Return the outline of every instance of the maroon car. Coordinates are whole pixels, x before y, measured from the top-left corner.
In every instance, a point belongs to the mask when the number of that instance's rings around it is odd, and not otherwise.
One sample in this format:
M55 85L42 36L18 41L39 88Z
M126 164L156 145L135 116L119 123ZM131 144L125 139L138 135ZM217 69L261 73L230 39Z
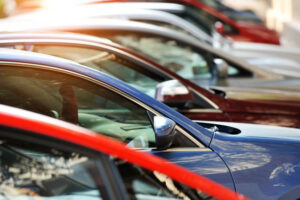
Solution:
M124 48L109 41L87 36L60 34L4 34L0 36L0 46L3 47L22 49L58 56L70 59L95 69L104 71L126 82L174 108L192 119L197 120L229 121L238 122L265 124L300 128L300 94L288 92L271 90L263 90L231 88L225 88L211 87L207 89L201 87L188 80L183 78L166 68L144 58ZM107 54L106 60L96 59L98 54Z

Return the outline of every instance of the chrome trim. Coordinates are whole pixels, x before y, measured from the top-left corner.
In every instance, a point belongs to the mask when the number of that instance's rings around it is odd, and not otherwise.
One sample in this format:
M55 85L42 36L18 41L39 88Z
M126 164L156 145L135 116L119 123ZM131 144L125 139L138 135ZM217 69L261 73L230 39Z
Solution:
M223 111L218 109L181 109L183 110L179 110L177 111L182 112L187 113L185 112L192 113L203 113L201 112L205 113L203 112L208 113L223 113Z
M19 66L32 68L37 69L48 70L58 72L62 72L73 76L78 77L104 87L110 90L119 94L127 99L132 101L134 102L143 108L149 111L158 116L165 116L163 115L152 108L133 97L122 91L101 81L78 73L63 69L52 66L45 65L41 64L37 64L21 62L5 61L0 61L0 65ZM176 124L175 130L176 129L177 130L189 139L196 145L201 148L206 147L182 128Z
M208 148L194 148L189 147L185 148L171 148L166 150L160 151L158 152L188 152L186 151L191 152L211 152L212 150Z

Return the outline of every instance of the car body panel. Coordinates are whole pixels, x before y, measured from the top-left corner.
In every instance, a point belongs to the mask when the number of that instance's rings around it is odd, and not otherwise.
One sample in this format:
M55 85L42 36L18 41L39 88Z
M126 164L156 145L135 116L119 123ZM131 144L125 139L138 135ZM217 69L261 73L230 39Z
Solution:
M293 184L298 184L300 180L299 171L300 173L300 164L298 156L300 151L299 140L300 133L298 129L285 129L285 135L281 135L282 128L269 126L231 123L219 122L214 123L226 126L243 129L243 132L235 135L232 135L220 132L216 133L210 147L221 156L225 161L227 163L237 187L237 191L243 191L243 194L249 194L255 191L259 193L257 199L276 199L284 193L288 193ZM264 134L262 135L257 132L263 128L264 128ZM207 123L215 124L211 122L204 122Z
M210 150L199 150L192 148L181 148L179 149L173 149L167 150L163 152L153 152L153 154L163 158L183 167L188 169L194 172L202 175L212 180L216 180L223 185L235 191L235 186L232 179L230 172L224 164L222 158L220 158L218 154Z

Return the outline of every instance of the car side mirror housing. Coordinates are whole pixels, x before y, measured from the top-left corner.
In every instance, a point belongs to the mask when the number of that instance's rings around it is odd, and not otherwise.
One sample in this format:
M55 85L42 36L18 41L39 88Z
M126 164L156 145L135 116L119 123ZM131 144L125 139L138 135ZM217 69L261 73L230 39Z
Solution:
M220 58L216 58L215 60L214 58L214 63L216 68L216 72L218 79L227 79L228 75L228 71L229 67L228 63L224 60Z
M225 31L225 27L223 23L219 21L215 22L214 26L217 32L223 36L226 34Z
M153 121L153 125L155 133L156 143L157 150L163 150L169 148L172 144L174 139L175 133L175 129L176 123L172 120L168 118L161 116L154 116Z
M183 107L188 103L193 100L193 96L189 89L177 80L170 80L161 83L157 85L156 90L155 98L159 101L160 101L172 107L176 107L178 108Z

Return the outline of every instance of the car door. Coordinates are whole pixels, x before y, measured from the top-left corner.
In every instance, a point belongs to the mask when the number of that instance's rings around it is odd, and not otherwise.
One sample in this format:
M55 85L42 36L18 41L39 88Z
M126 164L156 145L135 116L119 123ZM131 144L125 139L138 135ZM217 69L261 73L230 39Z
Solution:
M117 139L134 148L144 149L178 164L227 186L232 189L234 189L232 178L226 166L220 157L214 152L192 136L185 130L178 126L176 128L176 137L171 148L163 151L156 149L155 134L152 123L152 115L159 115L159 113L141 102L118 90L98 81L92 80L79 74L72 73L72 75L64 70L59 72L58 68L53 71L53 67L39 67L23 64L22 67L11 64L7 64L0 67L0 103L28 110L73 123L97 132Z

